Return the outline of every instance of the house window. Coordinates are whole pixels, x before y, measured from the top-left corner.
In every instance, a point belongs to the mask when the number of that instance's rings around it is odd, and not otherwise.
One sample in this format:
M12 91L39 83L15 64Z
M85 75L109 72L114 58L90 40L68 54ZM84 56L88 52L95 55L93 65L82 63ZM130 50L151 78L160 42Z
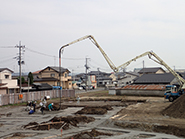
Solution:
M9 75L5 75L5 79L9 79Z
M55 74L51 74L51 77L55 77Z
M67 73L65 73L65 78L67 78Z

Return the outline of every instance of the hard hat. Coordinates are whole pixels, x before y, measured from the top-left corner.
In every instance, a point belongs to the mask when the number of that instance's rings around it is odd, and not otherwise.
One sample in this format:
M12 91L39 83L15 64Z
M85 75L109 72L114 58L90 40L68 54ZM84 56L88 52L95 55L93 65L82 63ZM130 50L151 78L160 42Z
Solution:
M51 103L52 105L54 104L52 103Z

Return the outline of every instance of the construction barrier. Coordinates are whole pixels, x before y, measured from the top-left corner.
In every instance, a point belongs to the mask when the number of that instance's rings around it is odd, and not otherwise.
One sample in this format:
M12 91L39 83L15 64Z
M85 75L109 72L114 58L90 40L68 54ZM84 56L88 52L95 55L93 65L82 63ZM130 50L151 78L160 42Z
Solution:
M60 90L49 90L45 91L40 91L30 92L26 92L19 94L20 93L4 94L0 94L0 106L11 104L15 104L29 101L35 101L40 100L46 96L50 96L50 98L59 98L60 94ZM74 98L75 96L75 90L67 90L63 89L65 90L61 90L61 97L68 98Z

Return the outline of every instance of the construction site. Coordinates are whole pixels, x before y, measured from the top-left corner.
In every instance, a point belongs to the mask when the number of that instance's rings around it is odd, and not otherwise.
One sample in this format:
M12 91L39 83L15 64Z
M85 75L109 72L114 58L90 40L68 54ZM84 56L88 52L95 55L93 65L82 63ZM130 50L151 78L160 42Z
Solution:
M60 109L60 99L53 99L47 100L47 104L53 103L53 110L51 111L46 107L43 114L41 113L39 105L36 103L36 111L32 114L28 114L28 111L25 111L27 105L0 107L0 138L7 139L26 139L30 138L41 139L55 139L59 138L68 139L139 139L178 139L185 138L185 114L184 110L185 100L185 95L183 95L173 102L169 102L162 97L152 97L130 96L125 96L109 95L107 90L96 92L85 92L78 94L80 100L73 98L62 98Z
M83 37L61 47L59 51L59 73L61 73L61 53L64 48L70 45L85 39L90 39L100 51L112 70L116 73L128 66L132 62L144 56L148 56L150 59L164 67L174 76L176 85L171 83L160 84L158 81L156 85L148 85L148 89L146 91L147 85L142 85L131 90L134 87L119 88L113 87L112 94L107 90L87 91L87 87L84 91L77 93L70 97L68 95L64 97L60 94L58 98L51 97L51 99L43 98L48 101L46 102L42 100L34 99L38 102L32 102L33 109L27 110L28 106L23 103L19 105L8 106L10 105L0 107L0 138L7 139L26 139L31 138L40 139L55 139L59 138L66 139L136 139L178 139L185 138L185 113L184 109L185 101L185 81L183 77L172 69L156 54L152 51L146 52L132 59L117 67L113 63L96 41L93 36L89 35ZM59 88L61 87L62 81L60 81ZM58 79L62 79L60 74ZM87 76L86 79L86 88L87 84ZM143 90L140 86L144 86ZM157 85L159 88L156 90ZM44 104L44 108L43 106L42 101Z

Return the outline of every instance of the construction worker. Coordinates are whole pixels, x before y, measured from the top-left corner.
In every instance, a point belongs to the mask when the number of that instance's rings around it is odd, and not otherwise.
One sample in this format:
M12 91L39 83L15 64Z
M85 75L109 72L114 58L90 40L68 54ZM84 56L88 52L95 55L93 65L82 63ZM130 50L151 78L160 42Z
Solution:
M34 112L33 108L32 107L28 114L33 114Z
M53 107L53 103L50 103L48 106L50 112L52 108L53 109L52 105Z
M80 97L78 95L77 99L77 103L81 102L80 101Z
M46 104L42 103L42 100L39 105L41 106L41 109L40 109L43 115L43 110L45 109L45 105Z
M37 101L32 101L32 104L34 112L35 112L36 102Z

